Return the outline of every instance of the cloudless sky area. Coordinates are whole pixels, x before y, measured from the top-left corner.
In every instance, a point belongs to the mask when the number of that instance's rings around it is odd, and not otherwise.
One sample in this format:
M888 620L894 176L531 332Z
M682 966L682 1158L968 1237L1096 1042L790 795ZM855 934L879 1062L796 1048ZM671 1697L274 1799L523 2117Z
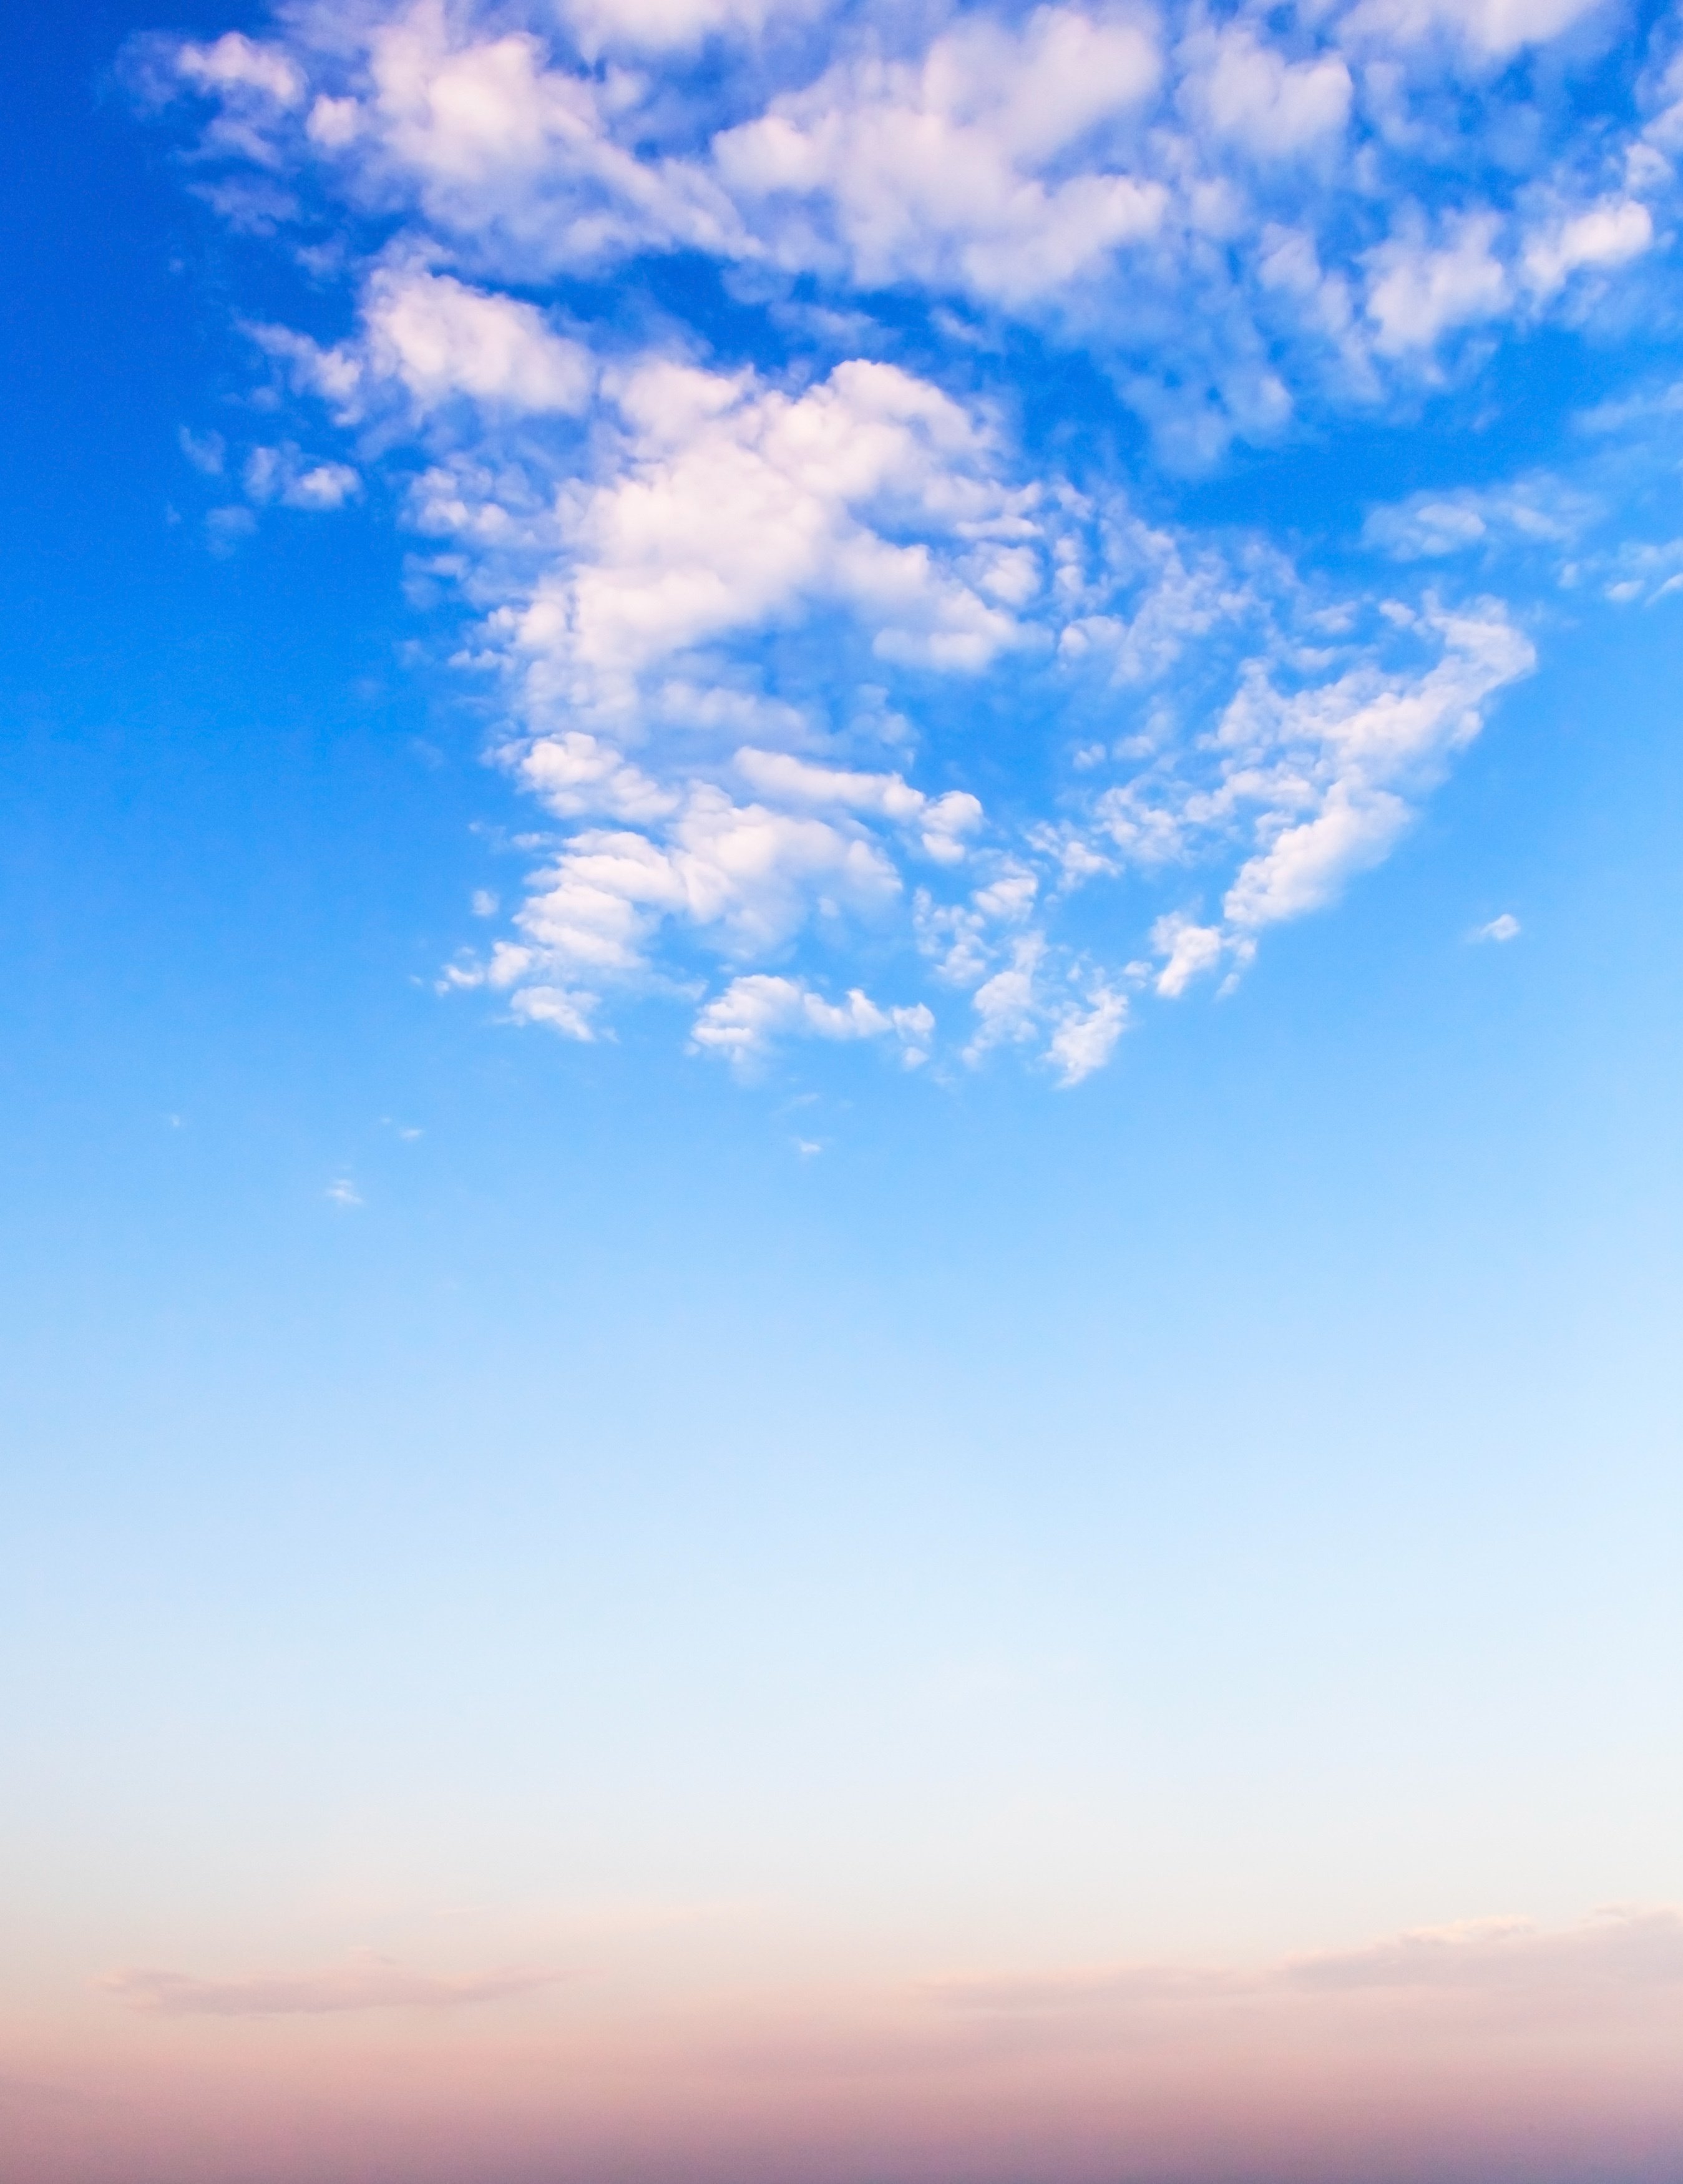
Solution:
M826 0L118 0L7 17L0 736L0 2180L24 2184L1670 2184L1683 2170L1683 1624L1678 1433L1683 582L1683 16L1613 0L1338 0L1294 8Z

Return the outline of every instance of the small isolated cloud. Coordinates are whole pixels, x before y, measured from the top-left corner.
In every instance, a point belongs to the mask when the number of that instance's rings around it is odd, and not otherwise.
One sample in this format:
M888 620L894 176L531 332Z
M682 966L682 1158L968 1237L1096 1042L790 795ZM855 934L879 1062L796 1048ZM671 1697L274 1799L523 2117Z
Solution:
M1108 1063L1127 1022L1128 1006L1126 995L1101 987L1087 1008L1073 1008L1065 1014L1050 1039L1047 1056L1056 1070L1060 1086L1072 1088Z
M341 1964L300 1974L265 1974L210 1980L175 1971L134 1968L113 1972L98 1983L132 2008L150 2014L234 2017L332 2014L400 2008L435 2010L457 2008L533 1992L556 1983L560 1973L526 1967L504 1967L471 1975L431 1975L410 1972L372 1952L359 1951Z
M1520 921L1511 913L1503 912L1476 928L1470 937L1475 942L1506 943L1517 938L1522 931Z
M312 461L292 444L254 447L245 463L242 481L249 499L259 504L276 501L286 507L315 512L336 510L362 492L359 473L351 465L338 461Z
M178 440L182 454L192 465L207 476L220 476L225 470L226 444L221 435L213 431L198 436L184 426L179 431Z
M254 41L239 31L230 31L211 43L183 43L177 51L176 65L181 78L204 94L252 92L285 109L297 106L304 93L305 81L301 68L282 45Z
M213 553L224 557L232 554L242 541L249 537L256 529L257 520L251 508L239 504L229 504L212 509L206 515L205 523L208 542Z
M332 1204L345 1208L361 1207L365 1202L359 1191L350 1178L341 1176L329 1184L324 1195Z

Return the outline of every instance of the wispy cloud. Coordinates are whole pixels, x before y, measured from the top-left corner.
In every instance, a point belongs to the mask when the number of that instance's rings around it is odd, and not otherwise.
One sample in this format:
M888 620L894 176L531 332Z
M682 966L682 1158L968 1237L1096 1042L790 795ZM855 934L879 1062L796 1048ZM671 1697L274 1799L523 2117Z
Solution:
M103 1988L137 2010L160 2015L255 2016L333 2014L395 2008L454 2009L528 1993L554 1985L563 1974L527 1967L503 1967L476 1974L434 1975L413 1972L371 1952L358 1952L343 1964L313 1971L250 1975L229 1978L204 1978L176 1971L132 1968L112 1973L99 1981Z

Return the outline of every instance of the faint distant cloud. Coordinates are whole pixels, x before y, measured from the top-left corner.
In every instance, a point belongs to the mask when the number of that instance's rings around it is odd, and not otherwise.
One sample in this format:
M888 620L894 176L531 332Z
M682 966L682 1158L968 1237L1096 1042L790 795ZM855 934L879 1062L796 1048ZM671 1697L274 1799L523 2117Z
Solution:
M1413 1930L1363 1948L1293 1959L1282 1975L1294 1986L1350 1991L1360 1988L1507 1988L1533 1995L1547 1990L1613 1986L1640 1988L1683 1984L1683 1915L1674 1907L1615 1906L1571 1928L1552 1932L1519 1918L1488 1918L1432 1929Z
M197 436L187 426L181 426L178 437L181 453L193 466L207 476L221 476L225 465L226 447L221 435L214 432Z
M1611 1906L1568 1928L1550 1930L1521 1917L1488 1917L1441 1927L1409 1930L1353 1949L1293 1957L1257 1967L1145 1964L1064 1969L925 1981L923 1993L943 2011L1001 2020L1124 2016L1247 1999L1257 2004L1290 1996L1404 1990L1519 1994L1535 2002L1542 1996L1683 1987L1683 1911L1674 1906Z
M471 913L476 917L488 918L496 915L500 906L499 899L493 892L482 888L475 890L471 899Z
M279 446L259 446L252 449L242 471L245 490L254 502L263 504L277 499L286 507L318 512L336 510L362 492L360 475L350 465L337 461L313 462L288 442Z
M1519 920L1510 913L1503 912L1474 930L1469 938L1476 943L1490 942L1506 943L1518 937L1523 929Z
M135 2008L152 2014L242 2016L329 2014L394 2008L454 2008L532 1992L553 1984L563 1975L551 1970L509 1966L471 1975L431 1975L408 1971L372 1952L358 1951L343 1964L299 1974L260 1974L228 1979L204 1979L164 1970L125 1968L107 1975L98 1983Z
M249 508L236 504L210 510L205 519L207 535L212 551L222 556L232 553L241 540L251 534L256 527L256 518Z
M351 1178L340 1177L330 1183L325 1194L329 1201L337 1206L348 1208L362 1206L365 1201Z
M1398 503L1376 507L1367 515L1363 542L1402 561L1446 558L1475 549L1527 547L1560 550L1569 548L1603 515L1602 505L1593 496L1548 473L1537 471L1492 490L1468 488L1419 492Z

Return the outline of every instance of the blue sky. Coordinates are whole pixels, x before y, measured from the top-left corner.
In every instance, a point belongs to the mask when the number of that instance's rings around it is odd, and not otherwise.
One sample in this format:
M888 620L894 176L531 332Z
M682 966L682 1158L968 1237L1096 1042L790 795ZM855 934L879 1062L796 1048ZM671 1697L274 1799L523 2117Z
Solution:
M5 501L1 1110L8 1866L23 1877L0 1984L1 2176L1661 2176L1683 2142L1672 2062L1683 1981L1676 1753L1677 665L1683 571L1674 15L1546 1L1226 14L671 6L435 10L109 8L14 34Z

